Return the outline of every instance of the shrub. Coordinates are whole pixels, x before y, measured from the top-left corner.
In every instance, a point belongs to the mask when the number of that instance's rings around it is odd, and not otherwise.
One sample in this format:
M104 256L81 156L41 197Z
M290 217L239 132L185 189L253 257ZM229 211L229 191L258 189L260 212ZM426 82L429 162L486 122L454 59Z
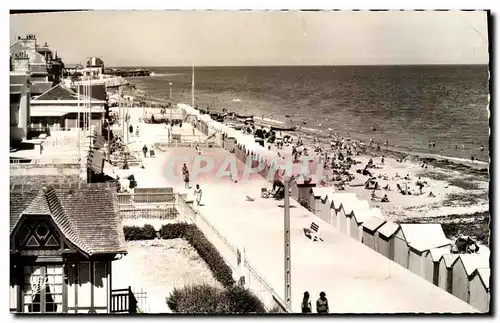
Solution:
M201 231L194 224L178 223L164 225L160 230L160 236L164 239L185 238L193 248L194 248L210 269L215 278L225 287L233 286L235 282L232 276L232 271L215 247L209 242Z
M124 229L125 240L129 241L136 240L150 240L155 238L156 236L156 231L152 225L147 224L142 227L132 226L126 226L122 229Z
M167 299L167 304L173 312L180 313L202 313L219 314L242 313L265 313L265 308L261 301L250 291L241 287L236 286L224 289L220 289L209 285L197 285L187 286L180 289L175 288Z
M186 229L188 225L189 224L183 223L172 223L170 224L164 225L160 228L159 232L161 237L165 239L186 238Z
M222 291L218 288L205 284L201 285L187 286L179 289L175 288L167 299L167 304L172 311L176 313L205 313L214 314L227 313L227 308L225 300L222 299Z
M224 291L224 295L228 301L229 309L230 313L265 313L265 307L258 297L249 290L239 286L235 286L227 287Z

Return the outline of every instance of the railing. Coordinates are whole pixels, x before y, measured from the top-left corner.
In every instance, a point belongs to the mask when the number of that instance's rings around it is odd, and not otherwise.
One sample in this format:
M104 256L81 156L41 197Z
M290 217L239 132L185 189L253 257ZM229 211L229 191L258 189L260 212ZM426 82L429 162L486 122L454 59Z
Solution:
M150 218L157 219L173 219L177 217L178 213L175 207L177 193L118 193L117 196L121 216L125 219Z
M138 308L137 305L137 301L134 294L130 286L125 289L117 289L111 291L111 308L110 313L137 313Z
M23 163L30 164L45 165L76 164L80 164L82 158L78 157L62 157L60 158L10 158L10 163L13 164L25 164Z
M241 269L238 264L238 251L212 224L200 213L193 210L190 204L185 201L184 197L179 195L177 199L177 205L181 214L186 217L188 221L195 224L204 234L207 238L217 249L225 260L237 275L241 275ZM263 277L258 274L256 270L252 267L246 258L242 263L247 270L246 277L247 277L246 286L253 290L268 307L272 303L276 304L285 312L292 312L286 303Z

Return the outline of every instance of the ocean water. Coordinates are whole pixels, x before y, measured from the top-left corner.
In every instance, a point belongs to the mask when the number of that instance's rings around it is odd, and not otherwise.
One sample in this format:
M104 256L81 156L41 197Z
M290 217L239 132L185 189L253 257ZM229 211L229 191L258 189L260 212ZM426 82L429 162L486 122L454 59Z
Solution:
M483 161L489 161L489 147L488 66L343 66L267 67L195 67L195 104L204 108L210 105L212 110L220 111L226 109L282 121L325 132L330 128L342 135L349 133L352 138L367 140L371 138L382 144L388 139L389 145L398 149L439 155L442 148L444 155L468 159L472 156ZM172 82L172 100L191 104L191 68L145 67L153 71L155 76L143 78L131 78L130 81L153 97L166 99L169 95L169 82ZM436 148L429 147L430 139L436 142ZM482 144L485 148L483 153L478 149Z

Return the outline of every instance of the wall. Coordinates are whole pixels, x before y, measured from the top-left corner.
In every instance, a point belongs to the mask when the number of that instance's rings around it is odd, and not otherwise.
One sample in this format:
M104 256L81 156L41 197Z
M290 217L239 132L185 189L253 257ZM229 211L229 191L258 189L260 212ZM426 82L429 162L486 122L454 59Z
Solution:
M375 240L376 238L375 244L377 249L375 250L377 251L384 256L389 259L394 260L394 238L390 238L387 240L382 236L380 234L376 233Z
M409 249L407 245L406 241L403 235L402 230L398 230L394 238L394 261L402 266L406 268L408 268Z
M361 237L359 237L359 228L354 216L351 216L349 220L350 223L349 228L349 236L354 239L360 241L361 239Z
M50 164L22 164L10 164L10 176L49 176L63 176L80 175L80 164L56 164L58 165Z
M362 238L363 244L364 244L373 250L377 250L376 245L376 241L375 236L376 232L374 233L372 233L364 229L363 230L362 234Z
M411 248L409 248L409 252L408 269L412 272L422 277L424 277L425 269L425 262L424 260L425 258L423 254Z
M422 277L428 281L436 285L438 285L439 263L440 262L434 262L432 259L431 253L427 250L423 259L424 265L424 271Z
M440 259L439 264L438 286L439 287L445 290L450 293L451 293L452 289L452 277L453 273L451 269L447 268L444 259Z
M460 259L455 262L452 268L453 275L452 278L452 294L466 302L468 302L469 296L469 280L464 267Z
M470 305L476 308L482 312L485 313L489 311L489 307L490 297L489 292L485 288L485 287L481 281L480 277L476 274L470 282Z
M345 234L349 233L348 232L347 229L348 225L347 224L349 219L346 216L343 207L342 207L338 214L339 220L339 231Z

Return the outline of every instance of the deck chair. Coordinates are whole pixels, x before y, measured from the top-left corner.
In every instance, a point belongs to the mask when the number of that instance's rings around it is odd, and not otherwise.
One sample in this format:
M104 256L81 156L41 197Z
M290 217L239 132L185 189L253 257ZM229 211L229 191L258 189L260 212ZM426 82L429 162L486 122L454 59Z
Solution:
M261 197L264 198L269 198L271 194L271 192L266 189L268 188L261 188Z
M304 231L305 235L313 241L323 241L323 240L320 234L320 230L319 225L315 224L317 223L312 222L309 228L304 228Z

